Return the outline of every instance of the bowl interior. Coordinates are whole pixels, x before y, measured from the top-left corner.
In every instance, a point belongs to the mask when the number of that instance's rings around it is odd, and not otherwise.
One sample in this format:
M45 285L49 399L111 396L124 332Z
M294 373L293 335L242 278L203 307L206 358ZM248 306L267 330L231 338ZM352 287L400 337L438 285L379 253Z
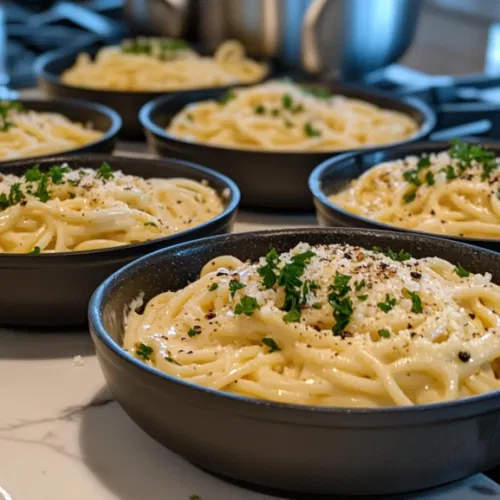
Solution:
M353 87L338 84L320 85L327 89L333 94L342 95L349 98L359 99L386 109L403 113L414 119L420 127L418 131L406 140L415 140L427 136L435 126L437 120L432 110L425 104L413 99L395 99L379 92L369 92ZM151 129L155 134L183 142L187 142L168 133L165 129L175 115L183 109L186 105L205 100L217 100L222 97L226 89L202 89L175 95L161 97L145 105L140 114L141 121L145 127ZM317 87L307 81L306 86L311 87ZM296 156L302 152L287 152ZM286 154L286 151L279 151L280 154ZM229 149L218 146L217 149ZM329 152L321 151L322 155ZM311 152L304 152L304 154L311 154ZM372 149L368 147L362 149Z
M106 280L95 293L90 305L89 314L90 320L97 334L108 346L123 356L129 356L120 348L124 330L124 317L130 310L130 303L141 296L144 304L159 293L177 290L197 279L202 268L210 259L222 255L233 255L242 260L256 260L274 247L279 252L287 251L300 242L307 242L313 245L318 244L344 243L369 248L375 246L396 251L403 250L409 251L414 257L436 256L444 258L455 264L466 262L468 270L477 273L492 273L494 282L500 283L500 255L471 246L433 237L422 237L415 234L355 229L331 228L267 231L252 233L233 234L226 236L212 237L168 248L142 258L122 269ZM137 365L144 367L138 360Z
M312 173L309 180L310 189L319 202L329 211L339 212L355 221L361 221L376 228L383 228L408 232L409 230L373 220L366 217L348 212L328 199L332 195L341 191L347 187L350 182L356 179L371 168L384 162L393 161L409 156L443 152L450 148L450 142L417 142L407 145L363 153L348 154L330 158L319 165ZM492 246L485 243L498 242L498 240L455 236L445 236L449 239L480 244L484 241L487 248ZM500 144L481 143L482 145L500 155ZM413 233L424 235L434 235L427 232L412 230Z

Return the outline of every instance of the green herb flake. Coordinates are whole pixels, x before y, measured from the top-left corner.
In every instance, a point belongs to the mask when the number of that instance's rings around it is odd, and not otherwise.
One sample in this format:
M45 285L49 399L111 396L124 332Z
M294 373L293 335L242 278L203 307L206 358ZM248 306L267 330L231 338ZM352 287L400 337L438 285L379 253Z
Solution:
M33 194L33 196L37 198L42 202L46 202L50 200L51 196L48 190L48 179L49 181L48 175L44 174L43 174L38 183L37 189L36 190Z
M37 182L41 179L43 174L40 170L39 165L37 164L25 172L24 176L26 181L29 182Z
M276 283L278 276L279 272L277 268L277 264L279 261L279 256L276 250L273 247L267 254L265 258L266 264L257 269L258 274L260 275L263 280L263 284L266 289L272 288Z
M427 185L429 186L433 186L435 183L435 179L434 175L432 171L428 171L425 176L425 180Z
M262 104L255 106L255 114L261 115L265 114L265 108Z
M232 279L229 283L229 290L232 298L235 295L236 291L246 287L246 285L238 280L236 279Z
M322 304L320 302L316 302L312 304L312 307L317 310L321 309L322 308Z
M419 314L423 312L423 309L422 302L419 296L416 292L412 292L407 289L403 289L407 296L408 295L412 302L412 306L411 311L413 313Z
M368 299L368 295L364 294L365 295L357 295L357 298L361 301L366 301Z
M190 337L194 337L197 335L201 334L201 326L197 325L194 326L188 330L188 336Z
M386 301L377 303L377 307L386 313L393 309L396 304L396 299L389 296L389 294L386 294L385 300Z
M72 170L67 166L66 166L55 165L51 166L47 173L53 184L62 184L63 180L65 174L70 172Z
M380 329L378 332L379 336L383 338L390 338L391 335L389 330L384 328L385 329Z
M417 168L419 171L425 168L427 168L431 166L431 162L429 158L427 156L423 156L418 160L417 164Z
M145 222L144 225L145 226L158 227L156 223L154 222L148 221L150 222Z
M318 99L327 99L331 97L331 94L329 90L325 88L306 87L302 87L302 91L305 93L310 95Z
M367 285L364 279L360 280L362 281L357 281L354 283L355 287L355 290L358 292Z
M278 345L274 339L270 337L266 337L262 339L262 343L266 346L269 347L269 353L275 352L277 351L281 351L280 347Z
M136 345L136 355L146 361L150 359L152 353L153 355L153 348L143 343L139 343L137 344Z
M282 96L282 104L285 109L291 110L293 107L293 99L291 95L287 93Z
M110 180L114 178L114 176L112 168L107 162L103 162L99 168L96 173L96 177L105 180Z
M191 122L194 122L194 115L191 113L187 113L186 115L186 119Z
M300 322L301 314L300 310L293 308L295 309L292 309L283 316L283 320L288 323L296 322Z
M351 275L346 275L336 272L334 279L334 284L329 288L336 291L341 297L346 295L351 289L348 284L351 279Z
M403 176L404 180L411 184L413 184L416 186L420 186L421 182L418 176L418 172L416 169L412 169L403 173Z
M464 278L469 277L471 273L465 269L459 264L454 270L457 275L462 278Z
M0 131L4 132L9 130L15 124L9 120L9 114L13 111L24 111L23 106L17 101L2 101L0 104Z
M415 200L416 196L416 190L409 190L411 191L407 191L403 196L403 202L407 204Z
M74 192L70 192L69 195L70 199L72 199L76 198L76 194Z
M452 180L457 178L457 175L455 170L453 166L452 165L448 165L446 168L442 169L446 174L446 179L448 180Z
M229 101L236 98L236 94L234 90L233 89L229 89L223 94L219 100L219 103L223 105L227 104Z
M9 200L6 194L5 193L1 193L0 196L0 209L3 210L7 209L10 205Z
M41 252L41 250L39 246L35 246L31 252L29 252L30 254L39 255Z
M170 363L180 366L180 362L179 364L170 354L166 356L164 356L164 359Z
M317 129L316 130L310 122L306 122L304 125L304 134L310 137L317 137L321 136L321 131Z
M21 184L19 183L15 183L11 185L11 186L8 199L10 205L14 205L18 203L19 203L25 199L25 196L21 189Z
M394 261L403 262L410 259L411 258L411 254L403 250L401 250L397 253L393 252L390 248L385 254Z
M217 290L219 285L217 284L219 283L212 283L208 289L209 291L213 291Z
M246 295L241 298L240 302L235 306L234 313L237 315L245 314L247 316L251 316L256 310L260 309L260 305L256 302L258 301L253 297L247 296Z

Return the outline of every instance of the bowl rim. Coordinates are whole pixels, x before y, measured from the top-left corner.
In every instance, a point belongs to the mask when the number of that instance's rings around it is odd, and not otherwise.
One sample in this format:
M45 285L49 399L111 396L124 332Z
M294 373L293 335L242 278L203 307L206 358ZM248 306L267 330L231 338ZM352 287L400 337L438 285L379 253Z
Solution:
M439 237L458 242L481 245L500 243L500 239L480 238L434 233L413 229L409 229L374 220L364 216L352 213L329 200L322 187L323 176L336 169L344 168L344 162L354 159L363 160L365 154L376 153L385 153L398 156L395 158L385 159L366 168L363 173L382 163L401 159L407 156L425 153L433 153L445 151L450 147L452 141L419 141L396 147L382 148L376 151L348 153L327 159L316 166L309 176L308 184L313 197L321 203L326 210L338 212L345 216L363 222L368 228L372 225L374 229L380 229L405 233L413 233L418 235ZM472 144L486 145L490 150L497 152L500 156L500 144L491 143L480 141Z
M95 250L43 253L35 255L30 254L0 253L0 262L8 264L9 260L20 259L24 262L31 258L42 259L46 262L53 259L90 258L112 254L118 257L121 253L126 253L133 249L140 249L152 244L164 243L168 244L169 240L174 240L180 236L194 236L197 231L218 223L238 210L241 197L240 191L236 183L226 176L216 171L189 161L169 157L155 158L124 156L126 155L87 154L79 157L81 162L106 161L111 164L118 161L137 163L157 163L159 167L180 167L188 172L196 172L203 175L207 175L220 181L224 185L223 189L229 189L229 194L227 205L222 212L215 217L193 227L162 237L131 244ZM59 155L40 158L42 162L66 163L70 165L77 158L73 155ZM26 159L0 163L0 169L29 167L27 163L32 164L31 157Z
M49 51L40 55L35 59L34 66L35 73L38 78L54 86L67 90L92 93L101 93L106 96L122 96L139 97L145 101L153 99L163 95L171 96L204 90L225 90L233 85L227 85L219 87L205 87L185 89L159 90L127 90L107 89L93 88L71 85L63 82L59 74L51 72L47 69L48 65L60 59L74 55L75 59L80 53L92 54L97 42L94 42L91 46L83 47L61 48ZM267 67L267 71L264 77L255 83L260 83L269 78L272 73L272 66L270 61L266 60L262 61ZM99 48L116 46L116 44L106 44Z
M146 131L150 132L158 139L202 150L253 155L254 156L270 156L281 155L289 157L294 156L306 157L311 156L326 156L356 152L369 152L377 150L383 147L395 147L423 139L433 131L437 124L437 118L435 113L424 101L411 97L394 97L379 91L368 91L351 86L338 84L332 84L336 88L340 88L339 95L343 95L342 91L355 93L359 97L354 97L370 103L377 99L383 99L408 106L419 113L423 118L423 123L415 133L407 138L382 145L376 145L350 150L330 150L310 151L274 150L270 151L264 150L232 148L219 145L208 144L191 141L173 135L157 124L152 115L159 111L171 101L180 98L180 94L169 94L158 97L144 104L139 111L139 121ZM195 99L188 104L201 102L206 99ZM199 91L220 90L224 89L196 89ZM234 85L229 88L245 88L240 85ZM392 108L383 108L392 112ZM408 116L410 114L401 112ZM261 84L257 83L250 86ZM328 86L327 82L324 86Z
M0 160L0 167L12 162L17 162L23 160L36 160L48 158L57 155L67 155L74 154L88 148L93 148L116 138L121 130L123 123L121 116L114 110L106 105L82 99L74 98L55 98L50 100L41 98L25 98L21 97L15 101L20 103L26 107L29 112L31 104L41 104L55 108L46 111L60 114L68 118L64 112L57 110L59 106L65 106L84 111L94 111L110 119L111 123L109 127L106 131L102 132L102 136L94 141L61 152L7 160Z
M455 400L412 406L391 406L371 408L332 407L278 402L249 397L203 386L168 374L144 363L125 350L111 336L104 327L102 320L102 311L109 293L126 279L131 271L144 269L162 258L164 254L181 252L204 243L228 240L242 240L255 238L288 235L306 236L312 233L345 235L346 231L357 234L374 234L381 237L387 236L395 238L423 240L417 234L405 234L401 232L354 228L334 228L317 227L315 228L302 228L267 230L205 237L199 240L182 243L150 253L127 264L106 278L94 292L89 302L88 310L89 328L94 335L106 348L133 367L145 372L163 382L175 383L195 394L204 394L213 398L219 398L255 408L263 408L294 411L300 414L331 415L340 415L356 417L368 415L404 415L427 414L453 408L460 408L500 399L500 389L481 394ZM468 249L500 259L500 255L493 251L432 236L424 236L428 242L444 242L449 246Z

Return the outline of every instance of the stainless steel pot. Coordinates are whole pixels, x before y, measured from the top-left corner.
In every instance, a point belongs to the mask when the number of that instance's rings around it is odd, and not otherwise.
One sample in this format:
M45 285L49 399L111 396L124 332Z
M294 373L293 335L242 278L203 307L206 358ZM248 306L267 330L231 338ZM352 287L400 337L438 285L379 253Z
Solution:
M171 36L183 36L188 32L207 49L212 50L225 39L234 38L241 40L252 55L270 57L289 67L299 67L310 73L337 72L345 78L357 78L368 72L395 62L403 55L413 40L422 0L128 0L128 11L132 12L132 7L142 5L143 16L142 29L152 30L156 33Z

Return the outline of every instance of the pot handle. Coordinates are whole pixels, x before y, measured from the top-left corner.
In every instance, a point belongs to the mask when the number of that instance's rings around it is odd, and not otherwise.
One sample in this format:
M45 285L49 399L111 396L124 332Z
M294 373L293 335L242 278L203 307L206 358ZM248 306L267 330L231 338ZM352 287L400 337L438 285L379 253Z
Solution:
M332 14L332 7L339 7L339 3L334 0L312 0L304 16L301 33L301 55L302 65L305 70L311 73L319 73L326 69L325 55L319 46L329 45L328 56L328 64L332 67L340 67L341 50L341 40L335 40L335 38L340 38L335 29L323 31L323 36L328 36L328 40L321 40L320 31L321 24L326 20L328 11ZM333 15L341 15L341 11L337 8Z
M444 104L436 108L437 122L437 126L431 134L429 139L439 141L450 140L456 137L461 137L477 135L488 135L488 132L496 137L500 132L500 126L498 117L500 116L500 106L489 103L465 103L458 103Z

